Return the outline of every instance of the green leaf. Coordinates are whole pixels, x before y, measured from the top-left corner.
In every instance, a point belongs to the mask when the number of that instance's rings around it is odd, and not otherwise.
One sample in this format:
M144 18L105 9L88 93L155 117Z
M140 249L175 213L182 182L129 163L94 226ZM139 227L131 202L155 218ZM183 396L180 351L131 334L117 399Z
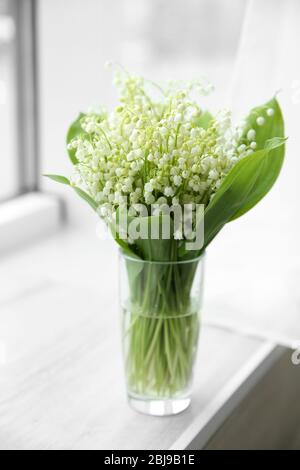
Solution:
M96 211L97 211L98 207L98 205L94 199L80 188L73 186L72 186L75 192L85 201Z
M111 233L114 239L120 247L122 252L126 255L132 258L137 259L141 259L136 254L134 250L135 246L136 245L130 245L125 239L120 236L120 228L121 228L127 232L127 227L121 227L119 224L121 223L120 216L120 209L119 207L116 211L116 217L115 221L110 223L109 227L111 231Z
M203 249L209 244L226 223L240 215L248 210L267 193L277 176L280 169L274 162L274 150L280 149L286 139L275 139L270 141L267 147L261 150L256 151L251 155L240 160L232 169L223 182L221 186L205 210L204 220L205 244Z
M130 250L131 252L135 249L135 254L138 258L150 261L170 261L172 254L173 256L171 244L174 243L172 234L173 230L173 223L170 215L164 215L162 214L154 216L138 216L132 217L125 213L122 215L119 207L116 213L116 218L115 222L111 224L111 229L113 236L120 246L127 245L126 249L126 251ZM130 236L129 227L135 230L134 239L134 245L128 245L126 241L120 235L121 231L129 236ZM163 221L166 225L164 227L170 227L170 237L167 232L163 233ZM145 234L147 238L139 238L141 233ZM153 237L153 231L157 235L157 239Z
M132 297L135 298L135 293L147 291L148 296L157 291L158 285L164 276L168 277L170 266L166 263L165 265L163 262L177 259L177 243L173 238L173 224L170 216L161 214L154 216L128 218L129 224L133 222L138 224L136 228L137 233L144 233L149 235L146 239L136 238L134 242L137 252L142 260L157 262L162 262L162 264L142 263L126 259L128 276L131 289ZM170 228L170 235L166 240L163 236L162 227L164 223ZM158 238L154 238L150 235L153 229L158 230L157 234ZM166 232L165 236L169 235Z
M173 228L171 219L169 215L160 215L162 214L156 216L142 217L139 218L140 230L143 230L148 233L148 239L143 239L139 238L135 240L135 243L141 256L145 260L155 261L157 262L170 261L173 255L172 250L172 245L174 242L172 232ZM162 226L164 222L166 226L170 226L170 237L165 239L163 237L162 230ZM159 237L156 239L151 237L151 227L156 227L159 231Z
M253 108L246 119L246 121L244 129L240 143L248 143L247 134L250 129L254 129L256 133L255 140L257 144L257 150L265 148L266 141L275 137L284 137L284 123L282 113L278 102L275 96L274 98L260 106ZM263 117L265 122L262 126L258 125L256 121L258 117ZM272 108L274 112L273 116L267 116L267 110Z
M63 176L50 174L46 174L42 176L44 176L52 180L61 184L70 185L70 183L69 179Z
M142 259L138 256L136 254L130 247L130 245L120 238L118 237L114 237L114 239L121 249L121 252L131 258L138 260Z
M134 251L134 245L130 245L122 238L120 236L116 231L112 229L111 231L114 239L121 249L121 252L131 258L136 259L140 259L140 257L136 255L136 254Z
M213 119L213 117L209 111L204 111L196 121L196 125L201 128L206 129L208 128L210 123Z
M74 139L77 137L81 135L86 135L86 132L82 130L81 124L81 120L85 115L84 113L80 113L78 117L71 125L67 133L66 141L67 145ZM76 149L67 149L69 157L73 165L75 165L78 163L78 159L76 157Z
M284 144L284 123L282 113L280 107L276 98L274 98L262 106L254 108L250 113L247 119L245 128L242 140L244 143L249 129L255 129L256 135L257 149L267 149L271 151L265 155L262 168L256 182L255 188L249 194L244 204L234 215L231 220L238 218L255 206L270 190L275 182L280 172L284 159L285 148ZM257 125L256 120L260 115L265 119L265 123L261 126ZM270 108L274 110L273 116L268 116L266 111Z
M67 185L73 188L76 193L93 208L93 210L97 211L98 207L98 205L94 199L88 194L80 188L77 187L72 185L71 184L70 182L66 177L58 175L45 175L43 176L47 177L56 182Z

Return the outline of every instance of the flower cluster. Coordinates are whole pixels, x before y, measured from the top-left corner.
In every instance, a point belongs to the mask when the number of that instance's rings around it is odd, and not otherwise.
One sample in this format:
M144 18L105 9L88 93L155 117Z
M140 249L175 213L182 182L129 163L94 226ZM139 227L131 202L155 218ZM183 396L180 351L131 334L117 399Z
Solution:
M220 186L225 176L239 160L251 154L256 147L256 134L254 129L249 130L243 144L240 144L243 130L240 126L232 126L230 111L223 111L213 117L203 112L193 95L197 91L203 93L207 92L208 88L197 82L186 84L172 82L164 90L140 77L123 74L115 78L120 91L120 103L110 115L105 111L94 112L83 115L80 121L82 131L69 144L69 150L74 150L78 162L75 167L72 183L85 189L99 206L99 212L102 217L109 220L119 206L133 207L139 203L148 205L157 204L181 205L189 203L208 204ZM158 99L152 96L148 90L150 86L161 95ZM264 117L258 117L257 124L262 126ZM267 112L271 117L272 109Z

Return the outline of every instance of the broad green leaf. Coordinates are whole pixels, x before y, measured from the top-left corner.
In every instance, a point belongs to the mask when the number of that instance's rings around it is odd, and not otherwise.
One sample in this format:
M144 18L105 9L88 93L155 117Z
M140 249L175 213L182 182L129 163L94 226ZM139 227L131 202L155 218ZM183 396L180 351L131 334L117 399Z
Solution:
M213 119L213 117L209 111L204 111L198 119L197 117L196 124L197 126L203 128L203 129L207 129L208 128L210 123Z
M80 123L81 119L86 115L82 113L80 113L78 117L71 125L67 133L66 141L67 145L75 138L80 135L87 134L83 130ZM75 155L76 151L75 149L67 149L69 157L72 163L75 165L79 162Z
M72 186L76 193L85 201L96 211L97 211L98 207L98 205L90 195L85 192L80 188L73 186Z
M118 237L114 237L114 239L121 249L121 253L128 256L129 257L138 260L142 259L138 256L136 254L130 246L130 245L120 238Z
M133 217L123 213L123 218L119 208L116 213L116 220L111 227L113 235L117 242L120 244L118 238L125 242L120 235L121 231L134 239L135 254L142 259L150 261L170 261L172 255L175 256L175 251L171 253L171 248L170 239L174 244L173 235L173 223L170 215L160 215L144 217L140 216ZM170 237L167 231L164 234L162 228L163 222L170 230ZM134 231L134 233L130 232L129 228ZM154 232L156 237L154 239Z
M162 281L163 277L167 279L170 271L170 265L162 262L177 259L177 243L173 238L173 226L172 221L169 215L158 215L154 216L133 218L129 219L129 223L134 222L138 223L137 231L148 234L147 239L138 238L134 241L138 253L141 259L148 261L153 261L154 263L138 263L130 261L126 263L131 287L131 291L133 298L136 293L147 291L147 295L150 297L157 292L158 286ZM163 238L162 225L165 224L170 228L170 236L166 239ZM154 228L158 230L157 234L158 238L153 238L150 230Z
M274 151L280 148L286 140L275 138L270 140L264 149L256 151L251 155L240 160L231 170L224 180L221 186L205 210L204 217L204 245L201 252L205 249L224 226L225 224L234 219L236 215L246 208L249 202L253 203L253 193L257 197L268 190L270 183L268 176L269 173L273 174L272 170L273 162L270 157ZM181 259L191 259L200 254L199 252L187 251L184 244L180 250L180 255Z
M207 207L204 216L205 248L212 240L227 222L233 219L250 205L254 202L253 194L260 199L270 188L271 179L279 174L272 170L273 166L274 151L280 148L286 139L275 139L269 142L268 147L257 151L239 161L225 178L221 186ZM268 173L272 173L273 177L268 180Z
M121 249L121 252L125 257L126 266L128 275L128 279L130 286L131 292L134 292L139 287L135 284L138 282L139 276L143 269L143 264L141 259L134 251L135 245L130 245L124 240L119 237L118 234L114 233L114 239Z
M137 255L136 254L134 250L134 245L131 245L119 236L120 235L113 230L112 229L112 234L114 239L121 249L121 252L131 258L135 259L139 259L141 258Z
M46 174L44 176L52 180L61 184L70 185L70 183L69 179L65 177L60 175Z
M170 216L162 215L143 217L142 216L132 217L127 215L127 220L120 217L121 213L118 209L116 216L116 221L111 230L116 241L121 247L125 255L127 255L126 264L132 300L135 296L134 292L138 293L147 288L148 293L156 290L158 279L165 275L169 267L163 264L142 263L141 260L158 262L168 261L177 255L177 247L174 249L175 242L172 234L173 228ZM121 238L120 232L133 235L129 228L131 224L135 224L135 230L134 245L127 244L127 241ZM167 240L162 238L162 225L163 221L170 226L170 236ZM157 229L157 239L151 238L151 229ZM137 237L142 233L146 235L145 239ZM153 275L155 271L158 275Z
M117 242L121 249L121 252L126 255L132 258L136 259L140 259L135 252L135 246L134 244L132 245L128 243L127 239L121 236L120 231L121 233L121 230L127 234L127 226L125 227L122 226L122 220L120 216L121 211L119 206L116 211L116 216L114 220L109 224L109 226L112 236L116 242ZM127 208L126 211L127 213Z
M284 137L284 123L282 113L278 102L275 96L274 98L260 106L253 108L250 112L246 119L244 130L242 136L240 143L248 143L247 134L250 129L254 130L256 135L254 140L256 141L257 145L257 150L264 149L267 141L275 137ZM264 117L264 125L258 125L256 121L258 117ZM267 111L269 109L273 109L274 113L273 116L268 116ZM282 148L277 150L282 152Z
M169 215L156 215L158 216L141 217L139 218L140 230L143 230L148 233L148 238L144 239L138 238L135 242L139 252L144 260L154 261L158 262L169 261L174 258L173 245L174 243L172 231L173 231L172 221ZM162 233L162 224L170 225L170 236L168 239L164 239ZM159 237L156 239L151 236L151 227L157 227L159 231Z
M247 119L246 124L241 143L246 142L247 134L250 129L254 129L256 133L255 141L257 142L257 149L270 149L265 158L254 188L249 194L242 207L234 215L231 220L238 218L255 206L269 191L275 182L280 172L284 158L285 146L282 144L284 136L284 123L281 110L276 98L274 98L262 106L255 108L251 111ZM265 123L260 127L255 120L260 116L265 119ZM268 116L266 111L269 109L275 110L273 116ZM279 145L272 149L275 142L276 138Z

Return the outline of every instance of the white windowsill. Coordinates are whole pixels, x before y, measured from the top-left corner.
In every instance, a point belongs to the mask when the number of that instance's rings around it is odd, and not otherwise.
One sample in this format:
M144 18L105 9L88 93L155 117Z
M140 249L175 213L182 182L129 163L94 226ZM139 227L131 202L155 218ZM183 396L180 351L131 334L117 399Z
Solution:
M56 197L37 192L27 194L16 198L0 205L0 255L5 254L13 249L18 248L41 236L53 233L59 226L61 219L61 206L59 201Z
M121 358L120 325L116 292L118 275L117 250L109 240L100 241L90 229L87 233L67 227L54 236L44 239L13 256L6 258L1 265L0 282L3 287L0 293L0 340L6 352L6 360L0 367L0 411L2 418L0 425L0 449L181 449L202 449L244 398L267 372L282 353L282 349L271 342L210 326L205 322L210 320L205 314L196 369L192 407L184 413L172 418L150 418L134 412L127 406ZM41 223L46 213L60 214L54 209L59 207L50 197L48 210L47 199L40 203ZM29 218L36 223L37 211L31 212L33 199L29 198L24 227L28 228ZM45 232L46 223L53 227L47 217L38 231L38 223L34 234ZM26 391L21 387L27 382Z

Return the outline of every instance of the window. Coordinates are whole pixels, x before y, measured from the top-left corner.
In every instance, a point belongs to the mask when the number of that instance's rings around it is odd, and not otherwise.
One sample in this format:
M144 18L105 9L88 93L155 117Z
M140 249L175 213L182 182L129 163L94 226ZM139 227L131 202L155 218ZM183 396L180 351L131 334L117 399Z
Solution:
M0 184L0 202L30 190L35 190L37 186L37 166L36 157L37 153L36 110L36 85L34 39L35 32L34 27L34 0L0 0L0 159L1 163Z
M15 117L14 103L16 98L15 94L14 77L13 71L14 67L15 21L10 10L11 2L5 1L1 1L0 6L0 120L1 136L0 145L1 165L0 188L0 199L6 198L13 194L17 191L17 168L16 149L14 148L13 129Z

